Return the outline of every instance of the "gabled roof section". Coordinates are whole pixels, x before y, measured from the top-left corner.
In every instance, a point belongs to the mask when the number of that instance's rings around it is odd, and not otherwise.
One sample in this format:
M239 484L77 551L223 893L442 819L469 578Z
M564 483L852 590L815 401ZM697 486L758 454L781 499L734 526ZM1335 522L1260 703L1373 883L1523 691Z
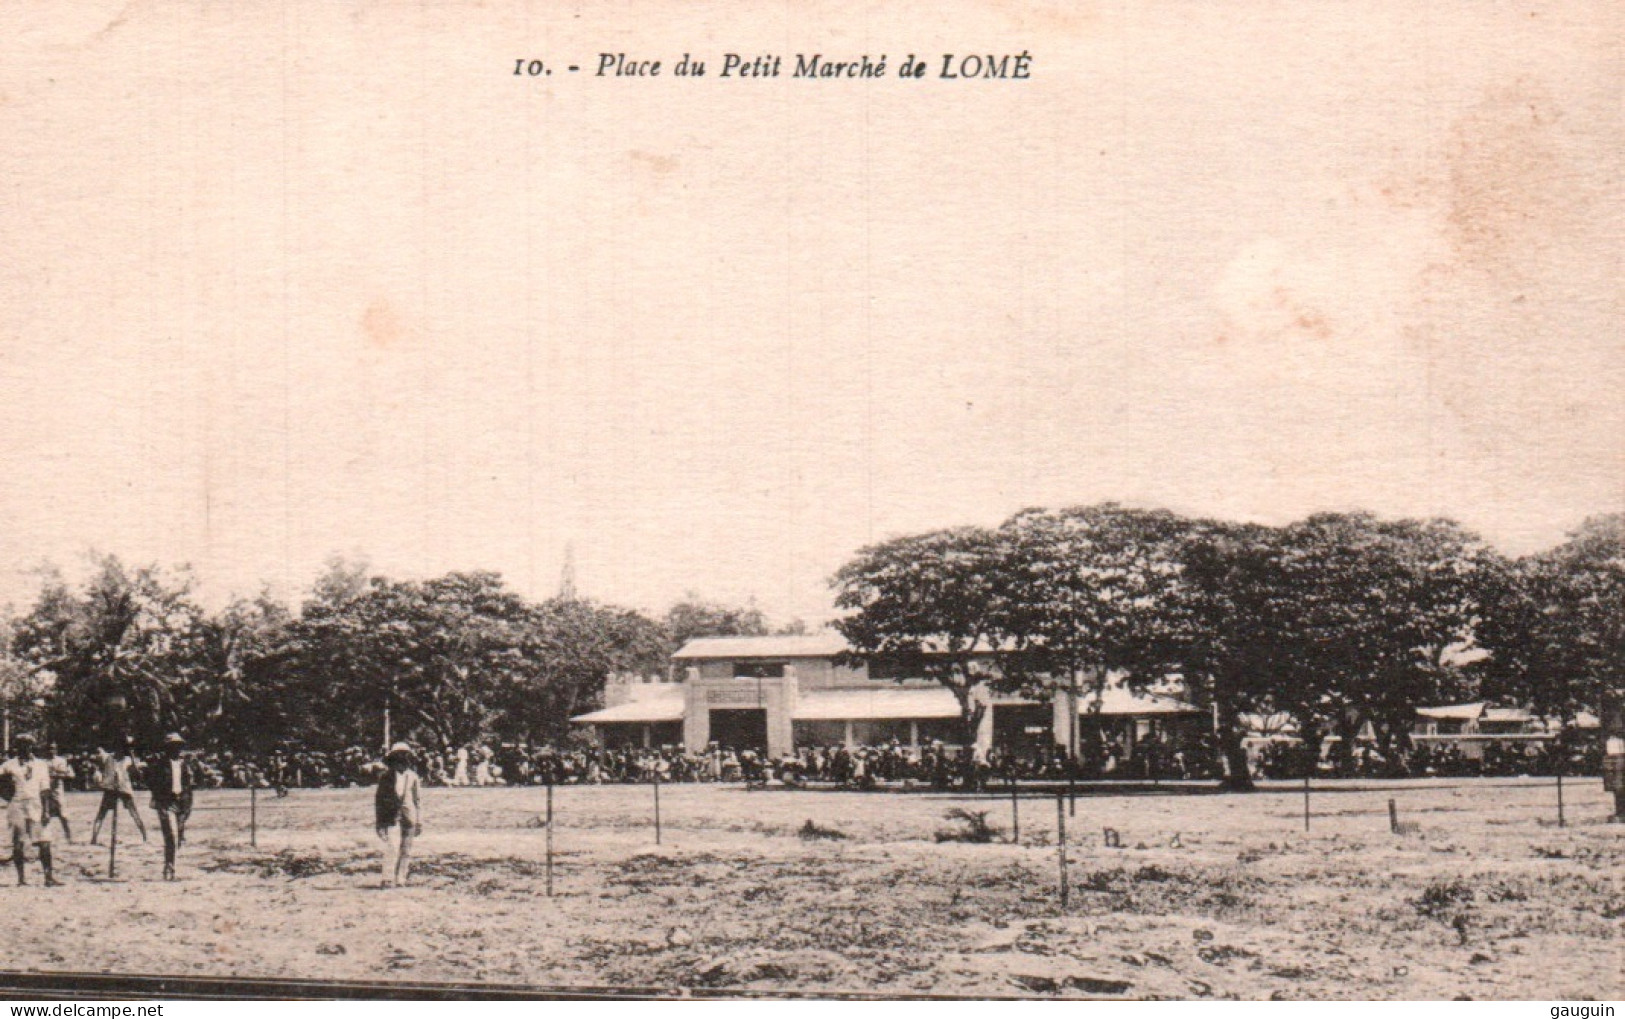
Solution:
M833 657L848 650L848 644L841 635L832 631L822 631L814 634L743 637L713 637L692 639L673 655L674 660L733 659L768 659Z
M1481 701L1463 704L1428 707L1420 707L1416 709L1416 714L1422 717L1438 720L1477 721L1483 714L1487 703Z

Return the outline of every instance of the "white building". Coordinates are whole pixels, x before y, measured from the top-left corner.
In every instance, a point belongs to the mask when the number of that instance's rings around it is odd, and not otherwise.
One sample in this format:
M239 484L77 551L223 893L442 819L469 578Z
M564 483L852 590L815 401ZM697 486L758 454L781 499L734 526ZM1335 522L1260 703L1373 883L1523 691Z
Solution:
M759 748L776 757L803 746L864 745L896 742L916 746L938 741L950 746L962 743L961 710L954 693L929 678L898 677L882 663L853 658L843 637L828 631L812 635L702 638L690 641L673 656L672 682L612 682L606 689L606 707L572 720L592 727L607 745L683 745L695 753L711 745ZM1046 749L1071 746L1074 725L1082 737L1110 739L1128 758L1148 738L1166 739L1204 724L1205 713L1169 694L1137 694L1109 685L1098 698L1060 694L1045 702L979 695L988 706L975 739L979 748Z

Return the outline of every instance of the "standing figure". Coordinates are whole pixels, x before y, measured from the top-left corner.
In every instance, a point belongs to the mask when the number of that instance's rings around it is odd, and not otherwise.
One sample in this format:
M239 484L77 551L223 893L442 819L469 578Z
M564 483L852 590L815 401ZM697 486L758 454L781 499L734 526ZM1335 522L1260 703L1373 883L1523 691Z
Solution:
M126 746L122 755L115 751L98 750L99 786L102 793L101 802L92 828L91 845L99 844L99 835L106 817L117 810L121 802L126 808L144 842L149 839L136 803L131 775L131 769L134 764L133 754L129 748L130 740L126 739Z
M54 878L50 835L45 820L45 801L51 783L49 762L35 756L32 737L23 736L16 738L17 756L0 767L11 794L7 810L7 820L11 835L12 857L19 885L26 885L26 847L30 844L36 845L46 887L54 887L61 883Z
M420 779L413 767L413 753L406 743L395 743L386 756L387 769L380 778L375 797L376 832L384 844L383 881L385 887L407 885L409 876L411 846L422 830L422 817L420 800Z
M453 785L461 787L470 785L470 754L468 745L457 747L455 755L455 766L452 781Z
M46 757L49 775L49 784L44 797L44 821L48 824L53 818L59 822L69 844L73 842L70 824L63 811L63 795L68 785L75 777L75 772L69 761L59 754L57 745L53 743L48 746Z
M164 842L164 880L174 881L178 847L184 843L185 827L192 810L195 779L192 764L185 755L185 741L178 733L171 733L165 737L165 750L163 756L154 760L148 769L147 780L151 796L151 804L158 816Z

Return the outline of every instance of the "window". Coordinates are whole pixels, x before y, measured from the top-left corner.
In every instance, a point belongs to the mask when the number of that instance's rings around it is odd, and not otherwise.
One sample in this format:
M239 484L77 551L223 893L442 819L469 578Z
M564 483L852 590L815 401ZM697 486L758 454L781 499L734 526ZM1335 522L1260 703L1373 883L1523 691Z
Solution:
M934 741L940 741L946 745L957 745L961 743L963 730L962 723L957 719L920 719L917 724L918 738L921 745L927 745Z
M907 678L916 678L919 674L919 670L911 667L909 663L901 658L886 656L875 656L866 659L868 679L882 681L895 681Z
M875 746L888 743L894 739L903 744L909 744L911 737L909 720L855 720L851 723L854 743L861 746Z
M836 746L845 745L845 723L841 721L809 720L799 720L792 723L792 736L795 747Z
M786 662L746 661L737 661L733 663L733 678L782 678L785 674Z

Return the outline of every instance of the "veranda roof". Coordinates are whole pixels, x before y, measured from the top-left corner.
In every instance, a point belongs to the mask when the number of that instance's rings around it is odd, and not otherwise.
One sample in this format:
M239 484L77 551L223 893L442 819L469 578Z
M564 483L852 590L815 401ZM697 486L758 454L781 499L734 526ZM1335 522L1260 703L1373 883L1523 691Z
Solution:
M573 717L571 722L587 724L630 723L647 723L681 721L684 716L684 701L679 690L677 697L667 696L631 701Z
M1486 706L1485 702L1429 707L1420 707L1416 709L1417 714L1423 717L1437 720L1476 721L1481 717Z

